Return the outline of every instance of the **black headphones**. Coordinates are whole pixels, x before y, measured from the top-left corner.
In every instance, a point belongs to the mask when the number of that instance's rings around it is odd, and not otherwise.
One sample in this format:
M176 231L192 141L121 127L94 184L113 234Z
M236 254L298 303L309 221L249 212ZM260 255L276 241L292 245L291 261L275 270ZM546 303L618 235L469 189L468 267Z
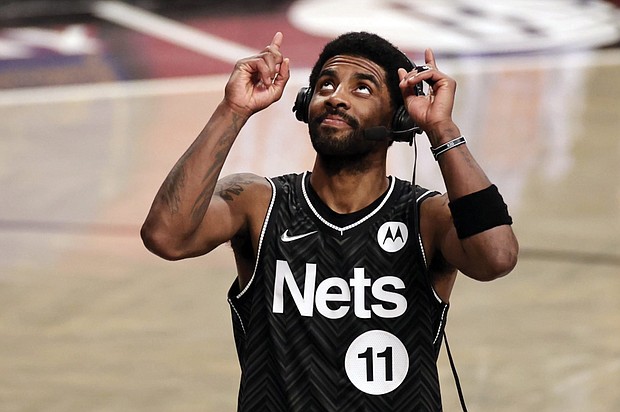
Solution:
M420 128L415 123L411 118L405 106L400 105L396 110L392 119L391 134L394 141L402 141L411 142L415 135L422 132ZM309 104L313 95L313 89L310 87L302 87L298 93L292 110L295 114L296 119L305 123L308 123ZM414 91L415 95L424 95L422 84L420 83L415 86ZM429 66L417 66L411 62L411 65L419 72L428 70Z

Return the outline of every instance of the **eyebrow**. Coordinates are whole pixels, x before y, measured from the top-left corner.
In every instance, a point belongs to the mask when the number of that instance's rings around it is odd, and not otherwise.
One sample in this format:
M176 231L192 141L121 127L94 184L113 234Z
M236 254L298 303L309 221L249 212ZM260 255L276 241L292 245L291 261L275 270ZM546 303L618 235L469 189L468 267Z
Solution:
M354 77L359 80L365 80L369 81L374 84L377 88L381 88L381 84L375 76L371 74L363 73L356 73Z
M333 69L325 69L320 72L318 78L326 76L329 77L338 77L337 74L337 72Z

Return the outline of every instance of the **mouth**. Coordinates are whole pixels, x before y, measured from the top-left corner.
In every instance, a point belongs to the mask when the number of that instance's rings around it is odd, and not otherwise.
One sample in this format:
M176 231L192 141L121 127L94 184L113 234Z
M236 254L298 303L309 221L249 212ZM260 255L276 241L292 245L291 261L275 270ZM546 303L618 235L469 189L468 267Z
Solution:
M316 123L322 126L337 128L351 128L355 129L357 127L358 123L354 118L344 113L328 113L326 112L315 119Z
M349 127L351 126L346 120L340 117L336 116L328 116L320 122L322 126L334 127L338 128Z

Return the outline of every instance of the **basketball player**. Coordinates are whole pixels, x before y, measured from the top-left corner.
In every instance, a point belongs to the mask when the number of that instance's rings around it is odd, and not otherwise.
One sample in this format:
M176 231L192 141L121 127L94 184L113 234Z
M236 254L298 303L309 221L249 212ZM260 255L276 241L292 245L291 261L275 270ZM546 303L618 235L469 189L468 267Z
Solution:
M224 242L231 242L239 275L228 293L241 372L238 411L440 411L441 401L436 362L444 328L450 294L458 271L484 282L508 274L516 263L518 244L511 228L512 221L501 196L469 152L466 141L451 118L456 82L437 69L432 51L425 52L426 66L417 69L395 46L375 35L362 32L344 34L326 45L312 71L308 88L301 91L295 107L297 117L307 122L316 157L312 172L268 178L242 173L220 178L219 173L240 129L252 115L280 99L289 77L289 60L281 54L283 35L279 32L260 54L238 61L226 86L225 96L198 137L170 172L155 198L141 233L147 249L166 259L175 260L205 254ZM442 195L386 175L386 153L393 139L411 132L411 119L428 135L448 192ZM418 87L423 81L431 85L428 95L421 94Z

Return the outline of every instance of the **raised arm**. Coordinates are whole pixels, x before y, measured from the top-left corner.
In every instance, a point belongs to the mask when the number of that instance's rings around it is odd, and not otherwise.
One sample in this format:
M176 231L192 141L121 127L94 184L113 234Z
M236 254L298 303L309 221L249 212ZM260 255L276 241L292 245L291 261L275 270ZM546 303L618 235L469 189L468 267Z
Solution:
M400 69L401 88L409 113L427 134L439 165L447 190L446 195L424 202L422 218L429 224L422 224L434 249L438 250L446 261L468 276L481 281L491 280L509 273L515 267L518 250L518 243L511 227L511 220L501 196L472 155L451 117L456 89L456 82L436 69L435 59L431 50L426 50L426 64L432 69L418 73L414 71L407 73L404 69ZM415 96L411 87L423 81L431 85L428 96Z
M256 209L270 193L270 187L264 179L251 174L233 175L218 181L225 160L242 127L251 115L267 107L281 98L285 86L289 78L289 62L280 52L283 36L278 31L269 45L259 54L238 61L226 85L224 98L196 139L171 170L157 193L141 230L141 235L145 245L152 252L166 259L175 260L200 255L208 252L220 244L230 240L244 230L248 230L260 214Z

